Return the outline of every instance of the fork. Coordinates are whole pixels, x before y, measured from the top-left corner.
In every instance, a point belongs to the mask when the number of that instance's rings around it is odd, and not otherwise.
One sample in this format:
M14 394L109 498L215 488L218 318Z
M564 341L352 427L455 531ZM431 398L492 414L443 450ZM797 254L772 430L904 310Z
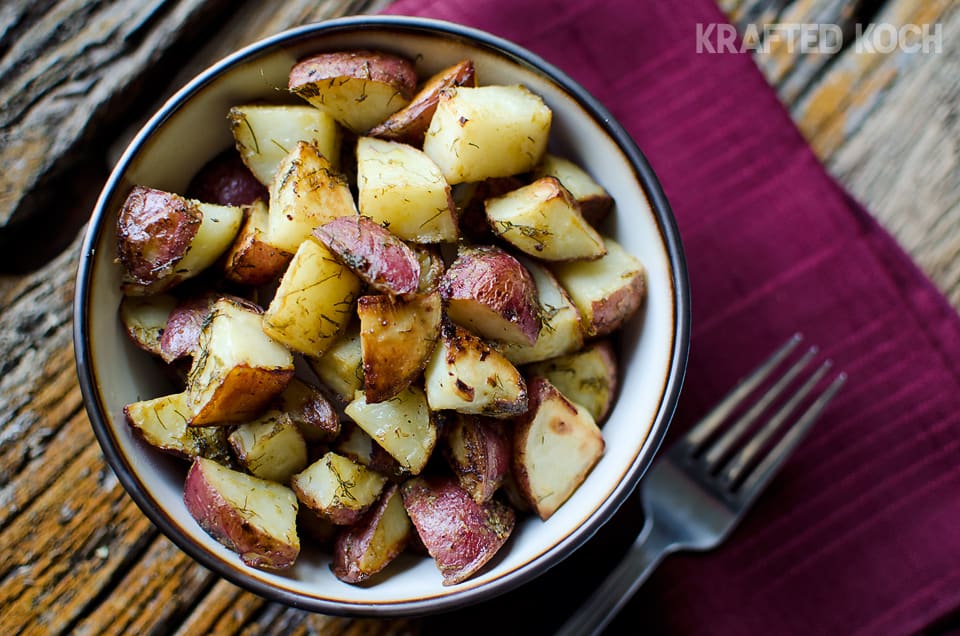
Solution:
M798 378L818 353L817 347L811 347L750 405L747 400L781 365L804 338L796 333L769 358L737 384L734 389L682 438L672 445L654 465L640 485L645 522L639 534L620 563L556 634L566 636L598 635L636 592L664 557L676 551L706 551L716 547L727 538L798 445L846 380L846 373L839 373L829 384L785 430L783 426L833 367L830 359L823 362L795 392L765 422L760 419Z

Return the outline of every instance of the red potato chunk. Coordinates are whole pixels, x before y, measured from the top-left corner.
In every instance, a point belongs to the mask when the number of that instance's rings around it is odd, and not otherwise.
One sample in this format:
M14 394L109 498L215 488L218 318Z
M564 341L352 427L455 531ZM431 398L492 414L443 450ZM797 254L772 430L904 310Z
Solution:
M361 583L384 569L404 550L414 532L413 527L404 508L399 488L395 483L387 487L376 504L356 523L343 529L335 541L331 568L336 577L348 583Z
M315 229L314 236L321 242L343 263L363 280L376 289L392 296L413 293L418 289L420 277L420 265L416 253L402 241L380 225L363 216L346 216L334 219Z
M420 538L442 574L444 585L454 585L470 578L489 562L509 538L515 525L515 514L513 510L495 499L479 505L452 477L442 476L412 478L401 486L404 506Z
M514 421L513 474L520 491L540 518L546 520L577 490L604 453L605 443L601 432L587 409L572 402L557 390L546 378L535 376L529 380L530 399L528 411Z
M322 53L298 61L289 72L288 87L292 92L328 114L355 133L361 133L382 122L394 112L407 105L414 94L417 84L416 73L412 62L399 56L379 51L362 50Z
M464 247L442 277L439 289L447 307L447 314L456 322L485 338L509 343L532 345L536 342L541 325L537 288L529 272L519 261L503 249L493 246Z
M140 285L148 285L172 274L177 264L186 254L200 227L203 215L196 204L179 195L141 186L133 186L119 213L117 229L119 258L131 279Z
M243 562L253 567L273 569L285 569L293 565L301 551L296 525L298 504L293 492L285 486L227 468L211 460L195 458L187 475L184 490L184 502L188 511L203 529L215 539L239 554Z
M512 444L511 436L507 434L506 424L499 420L470 415L457 414L445 429L443 450L444 456L463 489L467 491L478 504L489 501L504 482L511 466Z

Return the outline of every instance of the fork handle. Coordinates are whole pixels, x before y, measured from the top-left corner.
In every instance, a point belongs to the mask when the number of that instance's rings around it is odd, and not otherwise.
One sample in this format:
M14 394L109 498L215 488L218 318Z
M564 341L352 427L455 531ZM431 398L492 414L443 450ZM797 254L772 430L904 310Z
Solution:
M676 546L672 540L655 526L651 516L648 516L642 529L622 560L600 585L556 633L557 636L595 636L601 633L606 626L632 597L657 566Z

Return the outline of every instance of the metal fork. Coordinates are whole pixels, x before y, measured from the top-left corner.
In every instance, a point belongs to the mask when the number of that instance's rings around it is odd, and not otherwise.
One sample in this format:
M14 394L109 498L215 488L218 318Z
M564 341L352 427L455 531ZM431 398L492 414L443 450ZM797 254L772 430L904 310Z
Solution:
M839 373L830 383L784 431L784 425L832 368L831 360L823 362L777 411L761 422L761 418L797 379L818 353L817 347L811 347L793 364L747 409L747 400L784 361L802 340L802 335L796 334L755 370L740 381L730 393L658 460L640 485L645 519L644 526L622 561L556 634L578 636L599 634L634 594L666 555L678 551L705 551L716 547L726 539L797 446L846 380L846 373ZM722 428L736 411L738 416L726 427Z

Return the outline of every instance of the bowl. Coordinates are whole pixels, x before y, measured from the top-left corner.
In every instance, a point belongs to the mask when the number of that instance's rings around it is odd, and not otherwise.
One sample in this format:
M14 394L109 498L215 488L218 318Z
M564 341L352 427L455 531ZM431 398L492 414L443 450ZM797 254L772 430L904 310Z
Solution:
M86 233L77 276L74 337L78 372L86 408L105 457L139 507L182 550L218 575L265 598L317 612L355 616L420 615L462 607L502 594L544 573L587 541L630 495L652 461L672 417L682 383L689 342L689 296L683 250L669 205L650 166L627 132L596 99L563 72L531 52L493 35L452 23L399 16L367 16L332 20L286 31L240 50L201 73L164 104L127 146L100 195ZM117 211L134 183L181 193L199 167L233 143L225 117L230 106L285 90L288 71L297 59L322 50L382 49L415 59L421 77L468 57L474 61L482 84L521 83L543 97L554 113L550 150L582 164L613 196L617 207L602 229L643 261L647 271L647 300L620 335L621 392L603 428L607 452L572 497L546 522L534 517L521 519L508 543L482 571L458 585L444 586L438 569L429 558L405 554L371 585L350 585L337 580L330 571L328 557L305 549L293 569L282 574L244 566L236 555L206 534L188 513L181 496L187 463L157 452L132 435L121 410L126 403L172 392L152 360L129 342L119 325L117 310L121 297L115 233Z

